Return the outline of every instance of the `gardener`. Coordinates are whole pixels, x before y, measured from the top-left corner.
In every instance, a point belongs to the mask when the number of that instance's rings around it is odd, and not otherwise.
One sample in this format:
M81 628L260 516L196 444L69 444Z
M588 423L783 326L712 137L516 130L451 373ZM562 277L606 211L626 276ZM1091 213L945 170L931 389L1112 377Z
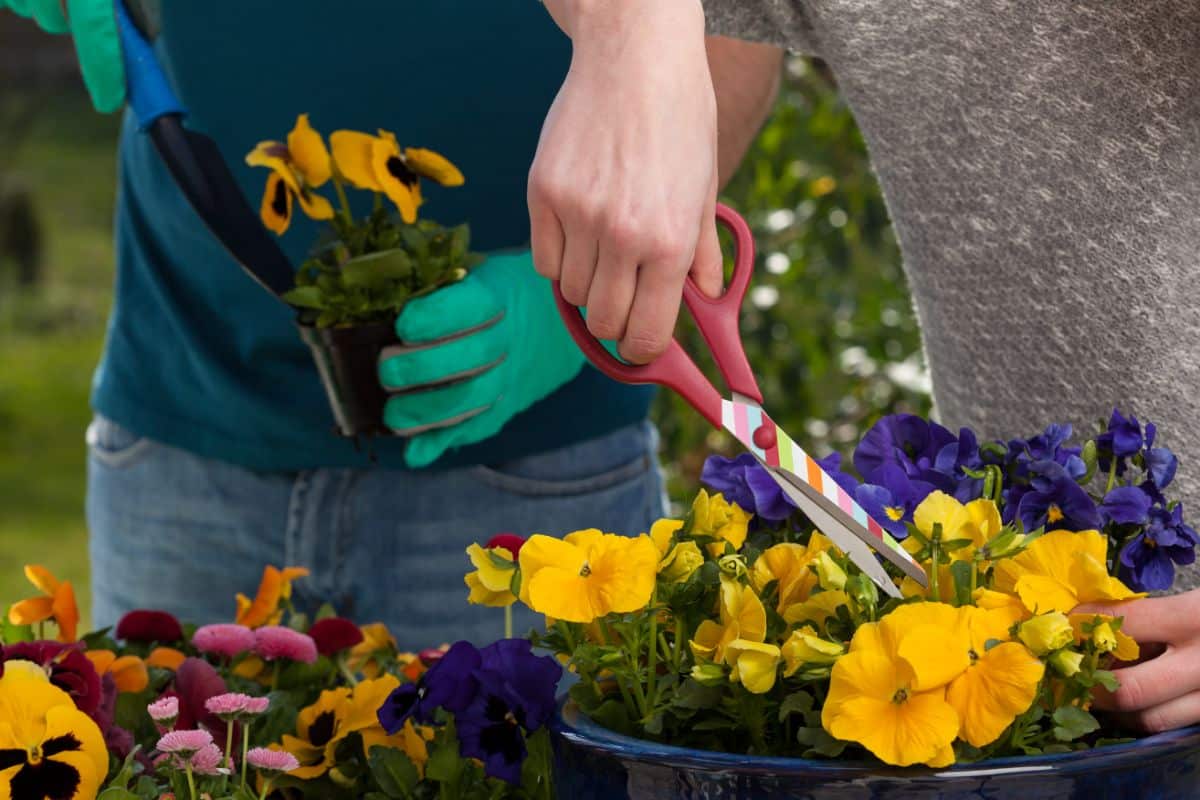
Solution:
M830 66L868 141L902 247L934 382L934 400L944 420L991 436L1027 429L1031 420L1066 418L1089 431L1115 404L1179 433L1170 443L1186 465L1200 462L1200 281L1196 280L1200 235L1200 5L1191 0L1056 3L947 0L937 3L830 0L708 0L710 29L820 55ZM713 93L704 74L704 13L698 0L545 0L556 20L573 39L576 60L545 128L530 180L533 253L540 272L560 280L567 299L588 306L592 332L621 339L620 352L633 361L649 361L662 351L670 336L685 273L717 264L710 212L715 194ZM1166 655L1117 673L1123 688L1104 703L1150 729L1200 722L1200 592L1125 606L1126 631L1142 641L1166 643ZM1200 470L1179 477L1189 497L1200 500ZM637 214L623 216L635 197Z
M423 384L478 369L483 354L504 354L499 366L457 387L419 391L392 401L386 421L396 429L442 426L408 440L376 442L377 466L333 433L329 405L291 313L242 273L187 205L148 140L127 116L121 138L117 225L117 289L106 350L94 383L88 499L94 622L104 626L132 607L162 608L196 620L230 619L235 591L252 594L265 564L306 566L313 574L294 585L302 604L328 600L359 621L386 621L403 647L418 648L465 636L489 642L503 631L498 612L466 604L466 546L502 531L558 534L594 525L621 532L641 532L664 509L654 430L646 420L650 392L615 384L586 366L558 319L548 286L530 267L528 253L491 259L447 291L408 305L399 329L424 337L460 334L503 307L508 322L381 368L391 386ZM249 4L225 14L207 2L163 2L159 49L193 125L216 140L256 206L263 178L240 162L257 141L285 133L302 111L321 129L394 130L403 144L432 147L452 159L467 176L466 188L430 197L432 216L445 223L470 222L476 250L527 249L526 178L541 125L571 60L571 47L538 3L355 3L291 2L285 15L269 4ZM96 107L111 112L124 103L124 83L111 0L69 0L65 19L59 0L0 0L52 31L71 31ZM735 164L771 105L780 59L775 49L713 40L709 42L720 93L722 163ZM309 221L296 218L299 231L280 241L297 264L317 233Z

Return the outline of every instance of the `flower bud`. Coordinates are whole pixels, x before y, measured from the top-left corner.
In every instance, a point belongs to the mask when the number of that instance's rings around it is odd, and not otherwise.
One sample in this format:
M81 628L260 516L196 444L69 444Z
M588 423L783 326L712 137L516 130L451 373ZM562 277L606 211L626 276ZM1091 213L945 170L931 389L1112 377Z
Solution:
M1080 653L1066 649L1062 649L1052 654L1049 659L1051 666L1060 674L1065 677L1072 677L1080 671L1084 656Z
M747 574L747 567L745 557L739 554L729 554L719 558L718 565L721 571L736 578L739 578Z
M1037 616L1021 624L1018 630L1019 639L1037 655L1041 656L1064 647L1074 639L1073 630L1067 617L1058 611Z
M845 587L847 579L846 573L832 558L827 551L822 551L815 562L819 583L825 590L840 590Z
M1097 623L1094 627L1092 633L1092 640L1099 652L1108 653L1117 649L1117 638L1115 632L1109 623L1107 621Z
M1000 559L1017 555L1023 548L1027 536L1012 529L1007 529L987 543L983 549L985 558L990 559Z
M704 556L696 543L690 540L676 545L667 556L659 564L659 574L667 580L676 583L680 583L688 580L694 572L704 564Z
M691 677L699 683L706 686L719 686L725 684L726 680L725 668L719 664L709 662L695 665L691 671Z
M829 665L835 662L846 651L842 644L820 638L811 626L805 626L794 631L781 647L782 656L785 663L785 677L789 677L805 664Z

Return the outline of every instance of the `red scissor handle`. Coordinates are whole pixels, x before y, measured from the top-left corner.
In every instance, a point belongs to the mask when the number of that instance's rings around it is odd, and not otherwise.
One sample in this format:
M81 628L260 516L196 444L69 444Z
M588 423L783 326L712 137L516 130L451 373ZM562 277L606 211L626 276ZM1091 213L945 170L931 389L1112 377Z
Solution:
M735 244L734 265L731 280L720 298L710 298L702 293L689 276L684 284L683 298L713 356L729 389L761 402L761 394L743 349L739 329L740 309L751 278L754 262L753 238L747 223L729 207L717 204L715 218L732 232ZM647 365L632 365L613 357L590 332L580 311L563 298L558 282L554 282L553 289L560 313L571 335L587 358L607 376L623 383L663 385L675 391L701 412L716 427L722 427L721 396L674 338L659 359Z

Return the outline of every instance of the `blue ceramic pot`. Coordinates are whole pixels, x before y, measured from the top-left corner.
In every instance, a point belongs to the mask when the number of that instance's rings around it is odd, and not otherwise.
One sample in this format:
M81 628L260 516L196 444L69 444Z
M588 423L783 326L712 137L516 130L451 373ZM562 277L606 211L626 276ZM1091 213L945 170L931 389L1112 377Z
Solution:
M759 758L676 747L622 736L598 726L569 703L561 708L555 731L557 794L563 800L822 800L866 800L870 798L920 798L1010 800L1171 800L1200 797L1200 726L1156 735L1129 743L1073 753L999 759L940 770L889 768L874 764L783 758Z

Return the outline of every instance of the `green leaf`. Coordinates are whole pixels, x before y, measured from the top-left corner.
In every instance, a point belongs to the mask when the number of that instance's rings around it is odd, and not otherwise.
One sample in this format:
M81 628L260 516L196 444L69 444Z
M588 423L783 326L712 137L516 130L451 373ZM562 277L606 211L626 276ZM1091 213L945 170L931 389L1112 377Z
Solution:
M138 795L121 786L113 786L106 789L96 796L96 800L140 800Z
M371 747L368 760L371 773L384 793L391 798L401 798L410 797L412 792L420 778L417 768L406 754L397 749L380 746Z
M9 620L7 614L0 614L0 643L12 644L13 643L34 641L34 636L32 626L25 626L12 624Z
M408 253L400 249L392 249L362 255L348 260L342 267L342 280L347 286L378 290L396 284L406 284L412 274L413 262Z
M814 697L807 691L801 690L787 695L783 700L780 706L778 714L779 721L783 722L789 714L798 713L802 714L812 710L814 705Z
M797 730L797 741L808 748L804 754L806 758L815 755L819 755L831 758L835 758L840 755L848 743L836 739L829 734L822 727L804 727Z
M1111 693L1118 690L1119 686L1119 682L1114 673L1108 670L1098 670L1094 672L1093 677L1095 682Z
M1058 708L1053 715L1053 720L1056 724L1053 730L1054 737L1063 742L1075 740L1099 729L1100 725L1094 716L1080 708L1068 705Z
M961 606L971 604L971 578L974 566L971 562L958 560L952 563L950 567L950 571L954 580L954 587L957 604Z
M458 778L464 768L464 762L459 753L456 739L446 742L440 742L430 748L430 753L425 772L427 779L443 783L452 783Z
M696 710L710 709L715 708L720 704L722 696L722 688L704 685L691 678L687 678L678 689L672 699L672 706L685 709Z
M320 310L327 308L323 289L314 285L300 285L288 291L282 295L282 299L291 306L298 308L308 308Z

